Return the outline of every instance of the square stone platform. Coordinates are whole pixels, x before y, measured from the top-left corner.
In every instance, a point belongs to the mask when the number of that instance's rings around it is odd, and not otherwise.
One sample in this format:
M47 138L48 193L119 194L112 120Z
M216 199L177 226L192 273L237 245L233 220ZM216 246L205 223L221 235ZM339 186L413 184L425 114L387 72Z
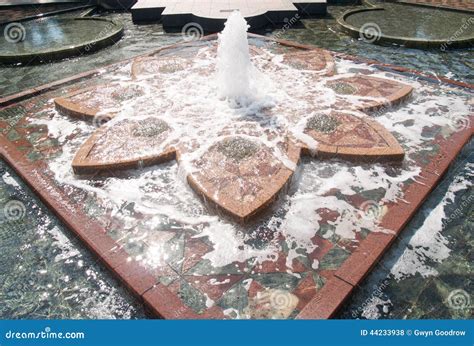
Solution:
M161 21L165 29L180 28L189 23L197 23L207 32L213 32L221 30L227 17L232 11L239 10L249 23L252 29L258 29L270 25L274 25L279 23L290 22L292 18L298 19L302 16L326 14L327 0L268 0L262 1L240 0L227 0L229 1L215 0L200 1L194 0L138 0L131 10L132 18L135 23L146 22L156 22Z
M202 234L201 226L185 220L207 214L205 210L184 210L186 218L149 227L148 221L153 221L157 211L138 210L130 217L134 207L131 202L118 210L110 208L110 197L90 192L80 186L60 181L55 174L62 156L94 126L81 120L55 114L52 100L80 89L107 84L113 79L123 81L125 77L130 78L130 59L99 70L91 71L0 99L0 157L6 161L59 218L154 315L168 319L277 318L330 318L376 264L439 181L465 143L472 137L474 116L470 111L462 124L447 122L452 116L451 103L441 101L451 96L456 104L469 104L474 86L446 80L442 82L413 71L335 53L330 54L340 62L355 62L350 71L370 76L384 71L393 79L415 82L422 91L413 96L417 113L410 114L411 107L405 109L406 118L396 120L393 124L408 155L411 170L418 172L415 180L397 174L397 167L391 167L390 175L404 199L387 203L377 212L383 232L366 229L357 233L354 239L331 234L333 224L339 215L332 202L325 207L307 204L318 216L319 227L311 236L311 251L291 258L284 233L270 233L266 228L256 229L249 246L256 249L270 242L282 243L272 258L256 263L246 257L225 265L213 264L208 257L217 250L210 234ZM333 186L331 200L345 205L362 206L369 200L377 206L381 201L380 189L369 184L355 194ZM274 54L295 53L315 48L281 41L278 45L268 38L252 36L251 45L264 47ZM158 50L141 58L195 55L207 42L197 41ZM151 193L162 186L151 182L163 181L165 189L171 189L165 178L155 179L152 175L142 193ZM117 176L121 188L133 186L130 173ZM93 182L95 191L103 188L103 181L97 176ZM364 216L355 210L354 224L362 222ZM417 118L427 120L422 128L414 129ZM54 132L58 124L69 131L63 135ZM408 137L404 138L403 134L414 134L416 146Z

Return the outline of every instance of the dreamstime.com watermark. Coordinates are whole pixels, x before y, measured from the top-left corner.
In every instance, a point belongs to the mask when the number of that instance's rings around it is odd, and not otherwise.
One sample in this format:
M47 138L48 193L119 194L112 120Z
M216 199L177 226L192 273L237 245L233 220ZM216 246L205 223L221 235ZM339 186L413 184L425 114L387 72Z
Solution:
M470 17L469 19L463 21L462 25L459 28L449 39L446 43L444 43L440 46L440 50L444 52L450 45L460 37L461 37L464 32L472 25L474 24L474 17Z
M351 315L353 318L357 318L361 312L363 312L366 308L366 307L370 305L374 298L378 298L382 299L383 297L384 292L388 287L391 281L387 278L383 279L378 285L373 285L374 290L370 296L366 299L365 299L363 303L355 309L351 310Z
M471 206L474 201L474 195L470 195L466 197L462 195L461 200L458 204L456 209L455 209L448 215L444 218L442 222L443 228L445 228L453 221L465 215L466 209Z
M281 39L282 36L290 29L299 22L301 18L299 14L298 13L293 16L294 17L288 18L284 18L283 22L285 23L281 28L281 30L274 35L273 38L277 39Z
M21 23L14 22L5 26L3 34L6 41L10 43L18 43L24 41L26 37L26 31L24 27Z
M16 200L9 200L3 207L3 216L4 217L0 218L0 223L5 222L11 222L18 221L24 218L26 214L26 209L25 205L22 201Z
M190 22L183 26L181 33L181 34L183 38L186 42L197 41L201 39L204 35L204 31L203 27L199 24L194 22Z
M462 289L456 289L452 291L451 291L447 298L447 305L452 309L460 310L463 309L470 309L474 306L471 303L471 298L469 293Z
M360 28L359 33L359 38L363 41L367 42L368 43L373 43L377 41L381 38L382 34L381 28L378 24L370 22L371 23L366 23Z
M43 331L14 331L10 330L5 333L4 336L6 340L40 340L63 339L78 340L82 340L86 337L84 332L53 332L50 327L46 327Z
M107 26L100 31L96 37L95 37L93 42L88 44L84 47L84 51L88 53L89 52L93 50L95 45L97 44L100 39L106 36L115 28L115 24L108 24Z

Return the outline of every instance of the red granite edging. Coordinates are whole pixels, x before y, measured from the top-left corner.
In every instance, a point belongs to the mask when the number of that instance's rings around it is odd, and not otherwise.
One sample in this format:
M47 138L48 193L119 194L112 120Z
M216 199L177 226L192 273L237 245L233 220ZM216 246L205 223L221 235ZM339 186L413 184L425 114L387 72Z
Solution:
M54 185L51 178L45 177L42 163L28 163L23 156L4 136L0 134L0 155L19 175L57 216L126 286L134 295L138 297L153 314L159 317L173 319L192 318L224 318L222 311L215 307L200 315L195 313L164 285L160 284L150 271L144 268L134 261L130 261L127 253L108 235L103 227L83 213L77 206L71 205L68 199ZM389 209L384 218L381 226L394 231L393 235L377 232L371 233L308 303L296 318L300 319L315 318L328 318L332 317L354 289L370 271L401 231L441 178L464 145L474 133L471 127L455 134L448 140L438 140L442 151L428 166L424 168L421 174L428 181L428 185L412 184L405 190L405 198L411 204L403 205L399 204ZM101 70L132 60L136 57L101 68L86 72L9 96L0 99L0 108L26 99L97 74ZM334 56L370 64L377 68L420 75L432 80L437 80L420 72L333 52ZM474 90L474 85L439 78L445 83ZM268 40L303 49L314 48L307 45L293 44L289 42L263 37ZM140 56L155 54L159 51L177 46L176 44ZM205 39L211 39L214 34Z
M350 295L354 287L352 285L337 277L333 277L328 281L324 285L308 303L298 315L295 319L328 319L332 317L334 313Z

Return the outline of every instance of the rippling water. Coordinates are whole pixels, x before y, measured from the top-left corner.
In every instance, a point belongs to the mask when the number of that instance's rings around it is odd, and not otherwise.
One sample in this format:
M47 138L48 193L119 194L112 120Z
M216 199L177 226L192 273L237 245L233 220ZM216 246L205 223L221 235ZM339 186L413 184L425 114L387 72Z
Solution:
M11 170L4 161L0 162L0 319L52 319L65 318L69 319L92 318L144 318L144 313L140 306L97 260L49 211Z

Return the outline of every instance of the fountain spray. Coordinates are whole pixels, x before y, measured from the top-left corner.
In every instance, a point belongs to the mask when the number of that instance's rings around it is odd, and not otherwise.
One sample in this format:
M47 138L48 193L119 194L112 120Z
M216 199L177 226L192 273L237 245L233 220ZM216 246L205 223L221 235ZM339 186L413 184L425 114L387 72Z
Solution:
M228 18L223 31L218 36L218 40L219 44L218 49L217 76L219 96L239 105L244 105L249 103L252 95L251 78L252 74L255 69L250 60L249 46L247 36L247 31L249 27L245 19L239 11L234 11Z

